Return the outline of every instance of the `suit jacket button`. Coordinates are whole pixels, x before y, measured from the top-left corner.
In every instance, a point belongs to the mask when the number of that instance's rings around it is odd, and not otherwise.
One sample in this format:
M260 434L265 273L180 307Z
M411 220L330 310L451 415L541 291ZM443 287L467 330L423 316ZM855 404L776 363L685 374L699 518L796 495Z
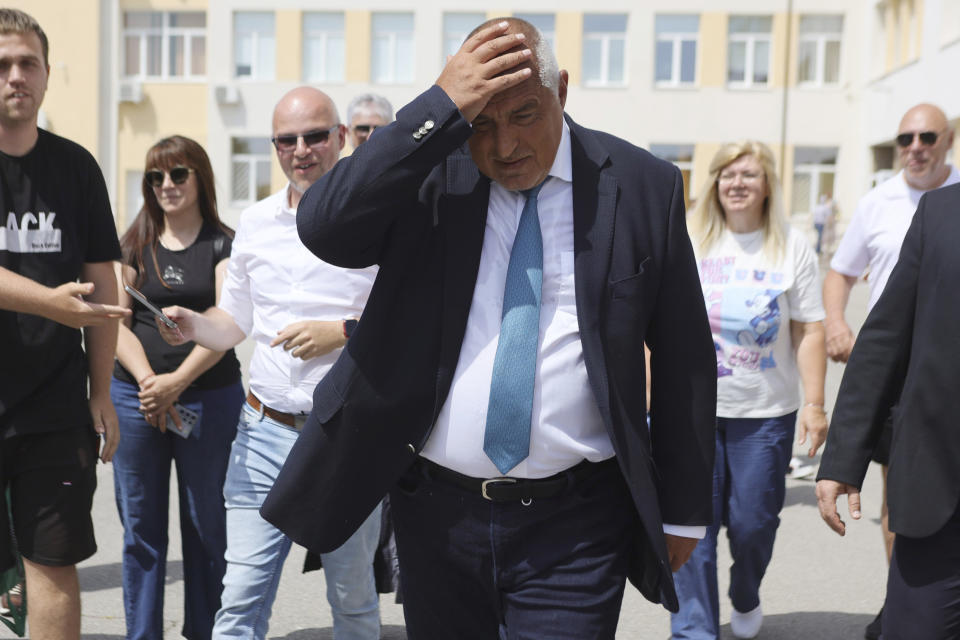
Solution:
M428 131L432 129L435 125L434 121L430 120L426 120L423 126L423 127L428 130Z
M428 133L428 129L424 126L423 126L419 128L418 133L422 134L420 135L422 136L427 134Z
M406 446L411 453L416 454L416 450L415 446L411 443Z
M419 141L423 136L423 134L418 130L419 131L415 131L412 135L414 139Z

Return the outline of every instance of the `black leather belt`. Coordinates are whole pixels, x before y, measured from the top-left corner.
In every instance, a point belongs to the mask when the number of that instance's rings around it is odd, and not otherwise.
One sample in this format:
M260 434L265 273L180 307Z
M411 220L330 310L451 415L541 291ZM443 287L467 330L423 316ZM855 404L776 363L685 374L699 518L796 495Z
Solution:
M428 478L456 486L472 494L478 494L488 500L495 502L528 501L534 499L550 498L563 494L576 485L615 463L615 458L593 463L586 460L564 471L548 477L539 479L531 479L507 477L498 477L487 479L471 477L452 470L421 457L416 461L420 471Z

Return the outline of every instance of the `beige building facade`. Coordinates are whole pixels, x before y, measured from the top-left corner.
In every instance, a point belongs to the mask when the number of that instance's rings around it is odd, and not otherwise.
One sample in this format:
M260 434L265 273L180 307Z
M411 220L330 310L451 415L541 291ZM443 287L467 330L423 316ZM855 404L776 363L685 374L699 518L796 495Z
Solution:
M955 129L960 123L960 84L950 79L960 65L960 0L644 0L609 0L593 4L577 0L523 0L523 9L451 0L334 2L307 0L13 0L39 20L51 39L51 80L42 115L43 126L84 144L99 160L107 178L119 228L123 231L139 210L144 153L158 138L177 133L195 138L208 150L216 175L221 215L235 226L241 209L284 184L269 141L272 106L286 90L303 83L319 86L332 96L344 116L350 98L364 92L382 93L398 108L435 81L444 61L473 26L487 17L516 14L534 21L553 43L561 66L571 73L567 110L581 124L609 131L676 163L684 171L690 200L707 180L710 159L722 142L752 137L768 144L777 156L789 215L796 226L807 228L809 210L820 194L831 193L847 220L859 198L878 179L897 169L892 141L901 114L911 105L926 100L944 107Z

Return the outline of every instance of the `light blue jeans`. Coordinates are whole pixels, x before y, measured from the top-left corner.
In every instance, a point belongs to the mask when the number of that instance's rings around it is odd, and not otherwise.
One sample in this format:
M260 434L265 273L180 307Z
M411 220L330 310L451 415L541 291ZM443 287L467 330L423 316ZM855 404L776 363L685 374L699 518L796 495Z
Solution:
M223 581L222 606L215 618L213 638L265 638L284 562L291 548L291 540L259 515L259 510L299 434L296 430L263 415L245 403L241 414L236 438L233 444L224 488L227 516L227 569ZM373 561L379 537L380 505L338 550L321 555L327 586L327 598L333 614L335 640L377 640L380 636L379 601L374 582Z

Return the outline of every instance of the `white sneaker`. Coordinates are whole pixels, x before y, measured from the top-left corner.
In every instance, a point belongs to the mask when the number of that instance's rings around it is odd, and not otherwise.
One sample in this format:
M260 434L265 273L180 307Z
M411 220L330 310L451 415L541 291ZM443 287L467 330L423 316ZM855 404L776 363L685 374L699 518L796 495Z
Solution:
M730 628L734 637L744 639L751 639L756 637L761 629L763 618L762 610L760 604L756 608L751 611L744 613L738 611L734 608L731 612Z

